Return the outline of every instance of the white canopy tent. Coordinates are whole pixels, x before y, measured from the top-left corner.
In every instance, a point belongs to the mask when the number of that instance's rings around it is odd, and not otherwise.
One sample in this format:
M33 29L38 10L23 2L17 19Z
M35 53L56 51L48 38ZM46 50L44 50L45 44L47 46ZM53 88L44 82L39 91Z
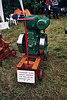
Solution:
M2 0L0 0L0 16L3 22L0 22L0 30L2 30L8 28L9 30L8 22L5 22L4 17L3 8L2 4Z
M24 12L23 1L21 0L19 0L21 7L21 8L23 12L24 15Z
M1 16L3 23L4 21L4 15L3 11L2 0L0 0L0 16Z
M2 0L0 0L0 15L3 22L0 23L0 30L2 30L8 28L9 30L8 22L5 22L4 17L3 9ZM24 15L24 11L23 2L22 0L19 0L20 5L23 12Z
M3 9L2 0L0 0L0 15L2 19L3 23L5 20L4 21L4 16ZM22 0L19 0L21 8L23 12L24 15L24 11L23 2Z

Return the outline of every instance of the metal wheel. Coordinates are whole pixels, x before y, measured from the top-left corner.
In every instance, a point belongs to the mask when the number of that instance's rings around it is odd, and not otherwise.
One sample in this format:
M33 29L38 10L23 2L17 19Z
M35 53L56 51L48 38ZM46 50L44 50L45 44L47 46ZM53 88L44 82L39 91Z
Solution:
M39 49L39 53L41 54L45 54L46 56L47 50L48 42L47 38L47 34L41 34L40 38Z
M42 81L43 71L41 68L39 75L39 80Z

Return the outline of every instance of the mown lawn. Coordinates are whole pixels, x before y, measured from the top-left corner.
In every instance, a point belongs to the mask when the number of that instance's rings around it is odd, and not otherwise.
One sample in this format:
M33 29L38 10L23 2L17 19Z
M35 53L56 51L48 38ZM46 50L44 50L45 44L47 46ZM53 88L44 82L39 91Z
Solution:
M2 62L2 67L0 69L0 100L66 100L67 98L67 34L65 34L65 26L67 26L67 17L61 17L58 19L51 19L50 21L50 25L46 30L46 32L48 36L48 50L49 54L48 59L47 61L42 61L40 68L46 67L48 68L44 69L44 73L42 82L40 82L37 78L36 80L36 84L29 84L19 83L17 82L16 71L16 67L19 62L21 59L21 58L9 56L5 59ZM12 25L9 30L4 30L0 31L2 34L3 39L6 41L10 41L12 42L11 45L16 49L17 55L24 55L19 53L16 42L20 33L23 32L24 32L24 27L22 23L18 23L18 25L16 26Z

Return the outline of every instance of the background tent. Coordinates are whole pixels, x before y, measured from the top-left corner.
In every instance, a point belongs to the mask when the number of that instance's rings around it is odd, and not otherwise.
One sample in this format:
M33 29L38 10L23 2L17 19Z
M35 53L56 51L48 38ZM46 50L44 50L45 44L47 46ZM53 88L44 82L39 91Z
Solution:
M8 22L4 22L4 16L3 11L2 0L0 0L0 16L3 22L0 22L0 30L2 30L8 28L9 30Z
M9 10L10 9L11 10L12 7L15 7L13 5L11 5L11 7L10 7L10 4L13 4L16 3L17 0L0 0L0 16L3 22L0 22L0 30L3 30L3 29L9 28L9 26L8 26L8 22L5 22L5 20L4 20L4 12L3 12L3 9L4 9L4 11L6 10L7 7L7 10ZM24 13L23 3L22 0L18 0L20 6L21 5L21 9L23 10ZM13 9L13 11L15 10ZM10 12L11 14L12 12ZM9 1L7 2L7 1ZM9 11L8 11L9 12ZM9 13L8 14L9 14Z
M3 23L4 21L4 16L3 11L2 0L0 0L0 15L2 19Z
M4 22L4 16L7 17L9 17L7 16L15 11L15 9L19 8L23 10L23 14L24 12L23 1L21 0L0 0L0 15L2 18ZM4 12L4 13L3 14L3 12Z
M24 15L24 12L23 1L21 0L19 0L21 7L21 8L23 12Z

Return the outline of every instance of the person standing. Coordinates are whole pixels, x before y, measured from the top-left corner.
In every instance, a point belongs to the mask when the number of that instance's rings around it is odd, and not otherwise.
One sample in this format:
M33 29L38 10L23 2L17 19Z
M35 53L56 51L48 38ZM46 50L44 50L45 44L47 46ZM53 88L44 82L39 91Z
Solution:
M53 17L55 20L55 13L58 20L59 17L58 14L58 1L57 0L53 0L52 3L53 13Z
M51 19L50 14L51 2L50 0L46 0L45 4L46 12L46 17L48 17L48 14L50 19Z

